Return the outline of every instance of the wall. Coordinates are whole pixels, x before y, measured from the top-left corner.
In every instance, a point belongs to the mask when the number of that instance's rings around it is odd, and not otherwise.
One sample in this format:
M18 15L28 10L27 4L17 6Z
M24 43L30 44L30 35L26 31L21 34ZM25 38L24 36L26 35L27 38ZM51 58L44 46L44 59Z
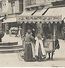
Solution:
M19 0L19 12L22 13L24 8L23 3L24 3L23 0Z
M8 2L8 7L9 5L8 10L8 14L12 14L12 9L11 4L12 3Z
M20 6L23 6L21 4L23 3L19 3L22 2L22 0L19 2L20 1L18 0L9 0L11 1L6 0L2 0L2 11L5 15L6 14L19 13L23 11L19 9L24 9ZM14 1L14 6L12 5L12 1Z
M2 3L0 1L0 16L2 13Z
M15 2L14 13L19 13L19 0L16 0Z
M42 3L43 4L47 3L45 4L51 4L51 2L59 1L63 1L61 0L36 0L36 3L38 4Z
M47 0L36 0L36 4L44 4L46 1Z
M5 15L7 13L8 9L8 0L2 0L2 11Z
M51 4L51 2L59 1L63 1L61 0L25 0L26 6L28 6L34 4Z
M19 0L15 0L14 2L14 6L11 0L11 2L8 2L8 7L9 5L8 10L9 8L8 12L9 14L12 13L10 14L15 13L19 13Z

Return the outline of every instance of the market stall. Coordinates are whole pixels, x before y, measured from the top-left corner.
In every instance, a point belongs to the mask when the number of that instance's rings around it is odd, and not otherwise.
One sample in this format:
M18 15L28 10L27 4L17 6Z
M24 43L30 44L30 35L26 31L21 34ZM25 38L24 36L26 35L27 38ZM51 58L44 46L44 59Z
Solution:
M55 45L56 45L56 41L58 38L57 38L57 23L59 22L59 23L62 23L62 15L60 14L60 15L56 15L55 14L53 15L50 13L51 15L48 15L48 13L50 12L50 9L49 8L45 15L43 15L44 12L46 11L46 10L43 12L43 11L41 13L38 11L37 14L36 13L34 15L32 15L32 12L30 11L30 13L28 12L28 16L27 13L25 15L21 15L20 17L18 17L18 22L23 24L23 33L22 36L24 36L22 38L25 37L25 35L27 31L27 29L30 29L33 30L35 35L34 35L34 38L37 35L37 33L42 32L45 37L46 38L45 43L48 43L49 42L50 44L44 44L49 46L49 48L48 47L45 48L46 49L46 52L51 53L52 55L51 55L51 59L53 59L53 54L55 52ZM51 11L52 12L52 10ZM25 13L23 12L23 13ZM40 14L42 14L40 15ZM32 27L32 26L34 26ZM51 30L51 29L53 29ZM55 12L56 13L56 12ZM39 15L38 14L39 14ZM34 25L33 24L34 24ZM44 41L43 41L44 42ZM51 46L51 47L50 47ZM50 50L51 49L51 50Z

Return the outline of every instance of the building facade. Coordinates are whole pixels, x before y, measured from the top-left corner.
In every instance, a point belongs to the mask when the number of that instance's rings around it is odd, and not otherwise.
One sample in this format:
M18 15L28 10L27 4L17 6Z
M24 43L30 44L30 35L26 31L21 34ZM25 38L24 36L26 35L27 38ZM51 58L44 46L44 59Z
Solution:
M23 12L23 0L2 0L2 13L4 14L5 18L3 22L4 26L4 31L7 33L9 33L10 28L12 27L16 27L17 26L17 22L16 17Z
M0 17L2 14L2 0L0 0Z
M29 6L38 5L38 6L41 5L46 5L44 6L49 5L47 6L51 5L52 2L60 1L64 1L62 0L25 0L25 3L26 7ZM34 7L35 7L36 6L34 6Z
M13 14L22 13L23 9L23 0L2 0L2 12L5 14Z

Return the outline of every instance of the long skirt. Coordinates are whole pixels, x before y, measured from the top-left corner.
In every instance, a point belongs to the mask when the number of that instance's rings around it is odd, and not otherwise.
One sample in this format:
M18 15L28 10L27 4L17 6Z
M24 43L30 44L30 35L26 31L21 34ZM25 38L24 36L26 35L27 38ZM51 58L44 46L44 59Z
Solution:
M24 55L24 60L27 61L32 61L33 59L32 48L31 44L25 44Z

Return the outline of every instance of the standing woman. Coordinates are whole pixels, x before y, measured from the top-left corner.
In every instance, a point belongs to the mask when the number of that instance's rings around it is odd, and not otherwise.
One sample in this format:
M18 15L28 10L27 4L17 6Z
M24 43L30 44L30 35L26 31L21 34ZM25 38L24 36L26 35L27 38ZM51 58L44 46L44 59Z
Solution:
M30 29L28 29L26 34L25 37L25 45L24 52L25 50L24 56L24 60L27 61L32 61L33 59L34 57L35 59L34 50L34 44L33 44L35 39L34 38L32 35L32 33Z

